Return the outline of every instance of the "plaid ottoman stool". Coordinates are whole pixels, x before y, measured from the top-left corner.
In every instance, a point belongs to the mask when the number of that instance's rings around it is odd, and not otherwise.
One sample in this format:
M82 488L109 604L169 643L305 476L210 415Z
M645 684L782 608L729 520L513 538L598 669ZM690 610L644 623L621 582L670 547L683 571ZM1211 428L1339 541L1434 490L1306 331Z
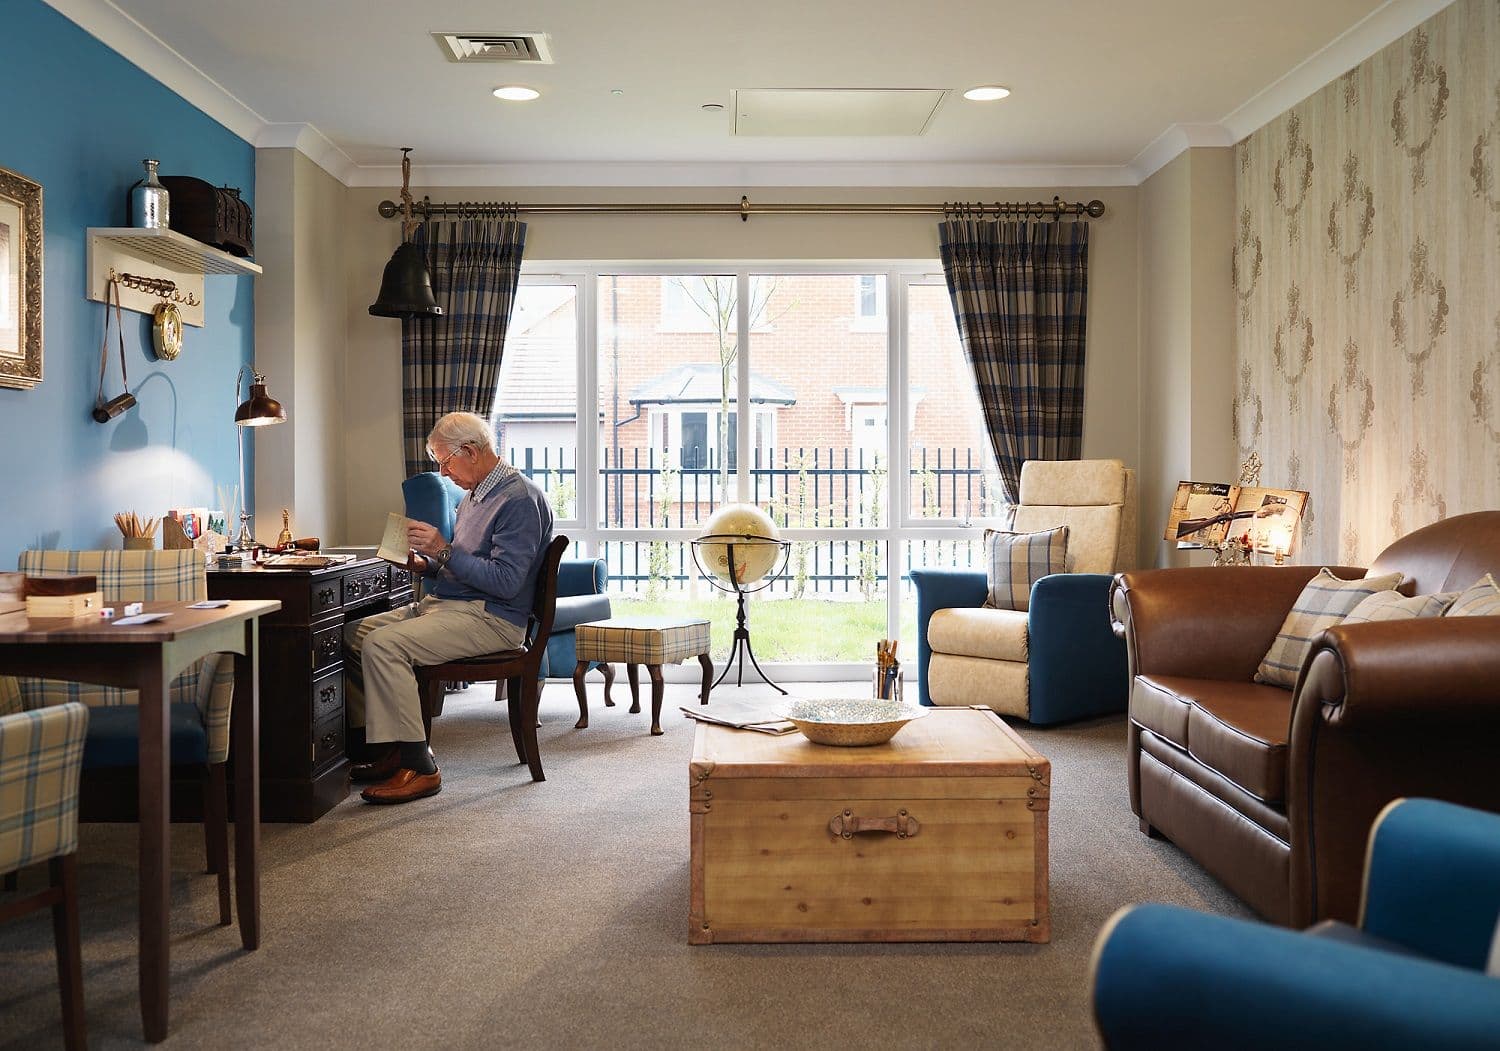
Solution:
M667 617L629 617L579 624L575 630L578 663L572 676L581 715L575 727L582 728L588 725L587 701L583 679L591 661L606 665L611 662L625 662L632 696L631 714L640 712L638 677L638 665L646 665L652 686L651 735L662 735L659 721L664 689L661 665L679 663L695 655L702 668L701 704L707 704L714 666L710 658L710 623L706 620L692 620ZM607 678L605 688L605 705L614 706L609 692L613 679Z

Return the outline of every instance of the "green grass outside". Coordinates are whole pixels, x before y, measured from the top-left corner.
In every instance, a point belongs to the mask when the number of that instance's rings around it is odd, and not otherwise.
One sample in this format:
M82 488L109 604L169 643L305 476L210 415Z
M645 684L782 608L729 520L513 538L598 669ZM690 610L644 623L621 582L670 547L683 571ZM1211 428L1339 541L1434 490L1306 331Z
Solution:
M803 599L747 600L747 624L757 662L844 662L875 663L876 642L886 637L886 607L883 595L870 602ZM728 656L736 621L736 603L729 597L693 599L672 597L651 601L612 595L613 616L665 616L708 619L711 623L712 657L720 663ZM913 628L908 622L915 612L903 603L903 638L914 639ZM915 642L906 642L898 655L909 660L915 660Z

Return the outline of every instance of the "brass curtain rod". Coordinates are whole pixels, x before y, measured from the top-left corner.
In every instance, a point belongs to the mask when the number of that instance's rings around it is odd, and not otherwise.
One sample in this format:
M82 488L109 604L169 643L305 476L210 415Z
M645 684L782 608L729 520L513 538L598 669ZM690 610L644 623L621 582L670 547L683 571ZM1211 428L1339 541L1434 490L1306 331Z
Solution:
M1105 213L1103 201L1065 202L1055 195L1051 202L944 202L940 204L802 204L790 203L752 204L746 195L737 203L645 203L593 204L559 203L524 205L513 202L432 202L428 197L412 203L412 218L424 221L445 217L471 217L519 212L538 214L626 213L651 214L736 214L745 222L754 214L946 214L972 216L992 215L1087 216L1097 219ZM378 214L387 219L400 217L400 206L388 199L378 205Z

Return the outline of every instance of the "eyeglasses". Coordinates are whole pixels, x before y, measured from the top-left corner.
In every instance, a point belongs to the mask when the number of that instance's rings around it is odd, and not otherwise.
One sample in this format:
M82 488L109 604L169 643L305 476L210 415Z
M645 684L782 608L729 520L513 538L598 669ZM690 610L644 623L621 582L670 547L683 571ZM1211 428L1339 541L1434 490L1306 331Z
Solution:
M466 444L461 444L440 459L429 451L429 458L434 462L436 471L440 474L450 460L465 448Z

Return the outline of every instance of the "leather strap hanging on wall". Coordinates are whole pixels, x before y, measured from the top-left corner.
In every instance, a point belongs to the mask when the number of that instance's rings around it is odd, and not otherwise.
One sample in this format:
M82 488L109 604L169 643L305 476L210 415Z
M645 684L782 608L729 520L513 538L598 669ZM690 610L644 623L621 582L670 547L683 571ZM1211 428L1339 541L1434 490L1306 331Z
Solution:
M105 301L105 319L101 352L99 387L96 396L96 402L91 414L94 420L102 424L136 405L136 398L129 392L121 313L119 282L112 276L107 283ZM117 333L124 393L106 402L104 396L104 384L106 369L111 295L113 299L115 326Z

